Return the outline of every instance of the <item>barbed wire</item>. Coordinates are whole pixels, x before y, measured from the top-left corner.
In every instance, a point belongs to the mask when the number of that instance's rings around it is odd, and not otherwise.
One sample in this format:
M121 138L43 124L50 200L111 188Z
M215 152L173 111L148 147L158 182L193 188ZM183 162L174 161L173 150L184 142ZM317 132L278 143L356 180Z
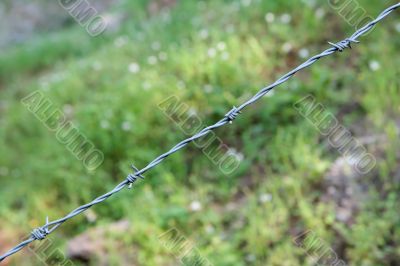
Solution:
M203 129L196 134L182 141L177 144L167 152L159 156L139 171L133 164L132 166L134 173L129 174L124 181L120 183L113 189L107 193L98 197L91 202L81 206L72 211L67 215L60 219L49 222L48 217L46 219L46 224L36 229L34 229L29 238L19 244L0 257L0 263L6 258L16 253L31 243L37 240L43 240L66 221L84 212L88 209L106 200L126 187L130 188L139 178L144 179L143 174L158 165L165 159L183 148L192 142L206 135L212 131L229 123L231 124L244 109L261 98L271 90L287 81L299 71L303 69L307 68L322 58L329 56L337 52L341 52L347 48L352 48L351 43L359 43L358 38L364 35L368 32L379 22L400 6L400 2L383 11L377 18L359 29L349 37L337 43L328 42L332 47L319 54L312 57L297 67L286 74L270 85L262 89L252 97L238 107L234 107L220 120L214 124Z

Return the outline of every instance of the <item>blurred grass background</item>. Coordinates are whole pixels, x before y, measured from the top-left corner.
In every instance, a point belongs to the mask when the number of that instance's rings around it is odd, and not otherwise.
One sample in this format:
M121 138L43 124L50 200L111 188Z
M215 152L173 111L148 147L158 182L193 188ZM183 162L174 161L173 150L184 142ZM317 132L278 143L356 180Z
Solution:
M0 248L3 252L44 222L46 216L53 220L106 192L125 177L132 162L140 168L185 137L184 133L162 113L157 104L174 94L207 124L215 122L231 108L309 57L327 47L327 41L339 42L355 30L325 1L269 1L253 0L231 1L121 1L106 2L101 14L109 20L108 30L98 37L92 37L57 4L51 10L57 14L44 22L54 27L38 27L21 39L5 38L16 31L5 28L14 23L2 24L2 47L0 55ZM55 248L66 252L69 240L94 228L106 228L117 221L126 220L131 224L125 232L95 237L95 243L106 243L101 251L73 263L95 265L105 259L107 265L177 265L177 258L160 242L159 235L174 227L190 239L202 255L215 265L314 265L312 257L293 243L293 237L307 230L314 230L348 265L400 265L399 169L400 83L399 77L400 19L396 11L353 49L326 59L296 77L250 108L231 125L215 132L225 143L243 157L240 168L227 177L198 149L191 146L171 157L155 169L147 173L145 181L66 223L50 237ZM349 190L332 192L328 176L337 166L340 155L314 127L293 108L294 103L310 93L359 138L384 136L387 141L376 141L366 148L377 157L377 165L373 172L358 178L341 174L342 186L361 188L358 194ZM88 171L22 103L21 99L38 89L68 115L69 119L105 154L104 164L94 171ZM7 261L12 265L44 265L32 252L25 250ZM359 0L360 5L373 17L394 2ZM343 200L349 201L354 208L348 217L343 220ZM2 3L4 15L14 6L11 1ZM46 1L34 1L39 7L50 6Z

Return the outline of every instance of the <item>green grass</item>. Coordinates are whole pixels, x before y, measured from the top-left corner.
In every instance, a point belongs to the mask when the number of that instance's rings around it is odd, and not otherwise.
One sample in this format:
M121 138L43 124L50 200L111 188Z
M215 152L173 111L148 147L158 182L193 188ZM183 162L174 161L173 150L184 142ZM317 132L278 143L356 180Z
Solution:
M133 263L140 265L176 265L173 253L164 247L157 236L174 227L194 242L201 254L215 265L312 265L311 257L293 243L295 235L310 229L336 250L340 258L352 265L393 265L400 260L399 177L398 152L400 145L395 125L400 119L398 50L400 39L394 27L400 22L397 12L381 24L354 49L324 60L277 89L273 95L246 109L234 123L218 130L217 135L229 146L243 154L241 165L232 175L226 176L200 150L190 146L169 158L155 169L145 174L146 180L93 208L98 219L91 224L83 214L66 223L51 238L61 250L69 239L98 225L106 225L121 219L128 219L133 226L124 234L108 236L112 265L122 264L126 254L134 253ZM230 109L304 60L298 54L303 47L312 55L328 47L326 41L339 41L354 30L324 1L312 7L300 1L280 1L253 1L246 7L238 1L183 1L166 15L149 16L145 10L145 2L124 3L120 8L130 15L118 32L91 39L79 26L42 36L30 42L2 52L0 56L0 182L0 227L13 237L8 245L15 244L33 228L42 225L46 216L55 219L109 190L127 175L131 162L140 168L184 138L185 134L164 115L157 105L173 94L194 109L205 124L212 124ZM389 143L379 144L377 170L358 180L365 188L365 197L350 226L337 220L333 203L324 201L324 175L340 155L293 107L294 102L311 93L329 110L340 117L343 124L351 128L354 123L365 120L368 133L388 135ZM71 110L70 119L104 154L104 163L94 171L88 171L21 102L21 98L38 89L61 110ZM12 265L31 265L39 262L30 252L14 255ZM370 14L377 15L387 4L360 1ZM276 21L270 25L263 18L267 12L275 13ZM289 25L279 22L279 17L284 13L292 15ZM200 201L202 209L196 212L189 210L193 201ZM140 66L139 73L129 73L129 66L133 62ZM369 66L372 61L378 61L381 68L373 72ZM282 48L286 42L292 44L292 52L286 53ZM318 8L325 11L325 18L318 18L315 14ZM157 64L148 64L151 56L158 56ZM265 195L271 195L271 201L260 202ZM123 130L123 123L131 125L129 130ZM125 45L115 45L125 39Z

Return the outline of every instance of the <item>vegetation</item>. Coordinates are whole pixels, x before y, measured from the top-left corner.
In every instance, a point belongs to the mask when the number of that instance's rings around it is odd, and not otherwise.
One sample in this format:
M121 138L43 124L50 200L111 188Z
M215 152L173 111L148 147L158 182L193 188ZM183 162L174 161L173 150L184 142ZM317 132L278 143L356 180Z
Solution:
M327 41L338 42L355 30L325 1L182 1L167 10L149 14L147 1L122 1L112 11L126 15L118 29L93 38L78 23L54 33L45 33L29 41L0 52L0 236L1 246L12 247L33 228L43 225L46 216L53 220L108 191L131 172L130 163L140 168L187 136L178 124L171 121L158 105L173 94L190 107L189 114L197 114L205 125L213 123L230 109L301 62L308 56L328 47ZM155 169L145 174L146 179L100 205L66 223L50 236L56 248L64 251L70 238L98 226L106 226L120 220L127 220L132 224L124 234L109 235L99 240L111 243L105 252L111 265L125 264L127 254L131 256L128 265L176 265L177 258L160 240L159 236L173 228L192 241L201 255L215 265L313 265L316 257L294 243L293 238L311 229L334 250L338 257L350 265L394 265L400 261L399 171L400 84L399 80L400 60L396 60L400 46L399 17L396 12L352 49L324 60L280 87L242 114L233 124L218 130L216 134L242 159L239 168L227 176L200 150L192 145L169 158ZM377 141L366 147L378 160L373 171L350 182L361 188L360 197L349 197L358 206L349 219L343 222L338 215L338 202L328 196L327 175L340 155L306 118L299 115L293 104L310 93L359 138L384 136L385 141ZM104 155L104 162L96 170L88 170L20 101L38 89L51 100ZM42 263L30 252L25 250L10 260L11 265L29 265ZM386 3L362 0L359 4L374 16L387 7Z

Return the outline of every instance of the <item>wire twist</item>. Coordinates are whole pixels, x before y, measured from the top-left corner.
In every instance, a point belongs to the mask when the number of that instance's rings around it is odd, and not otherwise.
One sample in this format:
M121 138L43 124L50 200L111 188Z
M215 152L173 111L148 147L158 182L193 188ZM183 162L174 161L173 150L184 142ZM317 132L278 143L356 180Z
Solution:
M49 222L47 218L45 225L36 229L31 233L31 237L15 246L4 254L0 256L0 262L6 258L16 253L31 243L36 240L41 240L51 233L68 220L84 212L88 209L98 204L103 202L126 187L130 188L135 181L139 178L144 178L142 174L155 167L168 157L183 148L190 143L208 134L212 131L227 124L232 122L244 108L252 104L276 87L287 81L299 71L310 66L322 58L326 57L333 54L338 51L341 52L347 48L351 48L351 43L358 43L358 38L371 30L376 24L387 16L396 9L400 7L400 2L381 12L376 19L368 23L357 31L350 37L338 43L329 43L333 46L319 54L312 57L294 69L284 75L272 84L262 89L248 100L238 107L235 107L230 111L220 120L214 124L203 129L196 134L184 140L177 144L167 152L159 156L148 164L148 165L140 170L133 166L135 173L131 174L122 182L105 194L98 197L91 202L77 208L65 216L57 220Z
M233 106L233 107L225 116L228 120L231 125L232 123L237 117L241 112L237 107Z
M129 189L131 189L133 184L134 183L136 182L138 178L144 179L144 176L140 174L139 170L132 164L131 166L135 172L136 173L130 174L128 175L126 179L127 180L129 185L128 186Z
M359 41L353 38L346 38L346 39L341 41L337 43L328 42L329 44L333 46L340 52L341 52L345 49L348 48L352 49L351 43L359 43Z
M33 230L31 234L31 237L36 240L42 240L46 238L46 237L50 232L48 226L49 220L47 216L46 220L46 224L43 226Z

